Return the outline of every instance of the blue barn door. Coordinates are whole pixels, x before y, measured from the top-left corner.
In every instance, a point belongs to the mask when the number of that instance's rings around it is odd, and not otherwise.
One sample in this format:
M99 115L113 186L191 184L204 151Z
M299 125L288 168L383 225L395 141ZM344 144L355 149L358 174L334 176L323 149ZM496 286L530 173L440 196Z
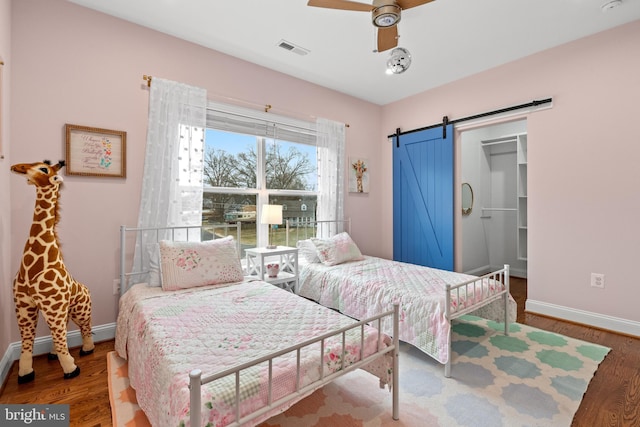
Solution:
M445 139L441 127L410 133L393 138L393 241L393 255L395 260L447 270L454 270L454 214L453 210L454 192L453 125L447 125Z

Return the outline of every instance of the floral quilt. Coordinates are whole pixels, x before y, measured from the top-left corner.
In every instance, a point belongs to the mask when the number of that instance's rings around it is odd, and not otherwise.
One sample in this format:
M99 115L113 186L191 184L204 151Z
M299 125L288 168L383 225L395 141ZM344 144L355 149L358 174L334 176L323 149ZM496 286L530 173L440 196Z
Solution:
M330 308L338 310L346 315L361 319L391 308L396 301L400 306L400 328L399 339L412 344L441 363L446 363L449 358L448 340L450 325L445 316L446 284L458 284L474 278L474 276L373 257L366 255L364 260L347 262L339 265L327 266L320 263L309 263L301 267L299 282L299 294ZM460 294L460 298L452 298L452 307L469 307L502 290L503 284L489 280L483 282L483 289L472 295ZM473 312L476 316L504 322L504 304L501 298ZM510 321L515 321L517 309L515 301L510 295L508 307ZM392 334L392 323L384 321L382 329L385 333Z
M189 426L189 372L196 368L201 369L204 377L244 363L354 323L352 319L261 281L254 281L189 289L169 292L142 284L135 285L121 298L116 331L116 352L128 361L129 378L137 399L152 425L165 426ZM224 426L235 420L235 376L229 376L202 386L202 425ZM303 387L320 378L321 368L324 375L340 370L343 356L341 336L325 340L324 354L321 361L319 343L304 348L301 352L300 382ZM268 367L267 362L241 372L240 417L265 406L268 398ZM296 352L277 357L273 363L272 400L276 400L294 391L296 380ZM346 335L344 358L345 366L360 360L360 327ZM381 378L381 383L391 384L391 354L368 364L366 369ZM366 327L363 349L365 357L376 352L380 336L385 343L390 342L389 337L379 334L377 330ZM274 409L253 421L259 423L283 411L302 397Z

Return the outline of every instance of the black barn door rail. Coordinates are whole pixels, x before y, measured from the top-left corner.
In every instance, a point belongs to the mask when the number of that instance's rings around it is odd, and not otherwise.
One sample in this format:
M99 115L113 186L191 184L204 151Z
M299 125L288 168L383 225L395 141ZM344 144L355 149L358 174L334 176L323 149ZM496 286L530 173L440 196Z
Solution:
M534 107L552 102L552 97L540 100L535 100L531 102L514 106L499 109L462 118L453 120L449 120L448 116L444 116L442 123L439 123L416 129L401 132L399 127L397 128L395 133L387 136L390 138L396 137L396 143L399 148L399 136L407 134L417 132L442 126L443 128L443 139L446 138L446 128L448 124L453 124L485 117L521 109L532 107Z

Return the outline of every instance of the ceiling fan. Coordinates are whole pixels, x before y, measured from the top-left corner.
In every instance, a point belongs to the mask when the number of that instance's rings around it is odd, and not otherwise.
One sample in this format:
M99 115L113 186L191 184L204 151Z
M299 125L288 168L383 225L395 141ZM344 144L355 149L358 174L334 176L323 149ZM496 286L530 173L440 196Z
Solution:
M378 28L377 39L377 51L381 52L396 47L398 43L398 35L397 24L401 18L401 11L428 3L434 0L373 0L373 4L369 4L346 0L308 0L308 6L355 11L364 11L372 13L372 22L374 26Z

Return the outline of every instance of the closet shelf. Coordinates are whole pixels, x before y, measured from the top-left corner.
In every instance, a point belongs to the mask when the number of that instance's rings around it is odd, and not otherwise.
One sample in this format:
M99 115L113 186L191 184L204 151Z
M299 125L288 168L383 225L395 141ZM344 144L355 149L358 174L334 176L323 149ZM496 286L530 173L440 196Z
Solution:
M517 142L517 136L506 136L508 137L504 137L486 140L482 140L481 143L483 147L500 144L510 143L514 143Z

